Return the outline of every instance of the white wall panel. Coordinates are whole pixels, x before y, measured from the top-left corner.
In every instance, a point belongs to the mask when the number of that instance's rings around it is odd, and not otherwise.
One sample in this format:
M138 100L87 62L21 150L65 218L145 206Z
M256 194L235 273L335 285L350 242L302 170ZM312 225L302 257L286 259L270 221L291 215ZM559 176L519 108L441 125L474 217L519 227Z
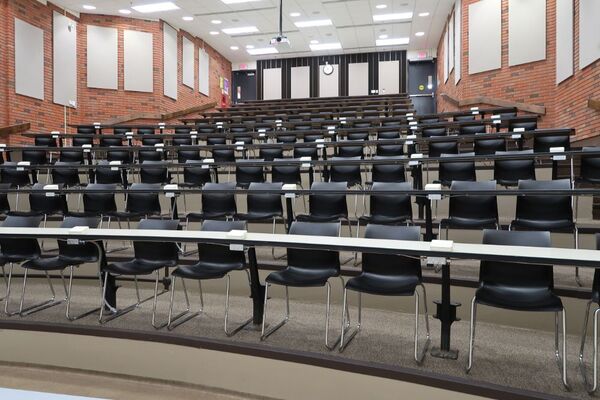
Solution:
M43 30L23 21L15 18L15 89L16 93L27 96L43 100L44 98L44 35Z
M573 25L573 0L556 0L556 83L559 83L573 75L573 42L574 38Z
M195 64L195 46L193 42L187 38L183 36L183 66L182 64L183 74L182 81L184 85L194 88Z
M455 37L454 42L454 48L455 80L455 84L458 84L461 78L462 46L462 0L456 0L454 12L455 13L454 20L455 23L454 28L454 33Z
M508 30L509 34L508 46L509 54L509 66L517 65L546 59L546 0L509 0L508 5L508 22L509 26Z
M310 66L302 66L300 67L292 67L290 75L291 85L291 98L306 98L310 97Z
M447 28L445 28L443 33L442 46L442 51L444 56L443 61L443 82L446 83L448 79L449 73L449 58L448 33Z
M468 10L469 14L468 17L469 25L468 29L469 35L469 74L481 72L501 68L501 0L480 0L482 1L470 4Z
M153 73L154 69L153 64L153 34L148 32L125 30L124 33L124 89L130 91L149 92L153 92Z
M324 65L321 65L319 69L319 97L335 97L339 96L339 64L331 64L333 67L333 71L330 75L326 75L323 71Z
M282 73L281 68L271 68L263 70L263 100L276 100L282 98Z
M454 48L455 44L454 25L454 15L453 13L448 23L448 62L449 66L448 70L450 74L454 68L455 59L455 52Z
M369 95L369 86L368 79L369 81L368 70L368 63L348 63L348 95L352 96Z
M600 30L599 26L600 16L600 1L596 0L580 0L579 16L579 68L582 69L596 60L600 58Z
M178 67L177 36L177 30L165 23L163 23L163 55L164 91L164 95L173 99L177 100L178 84Z
M87 86L93 88L114 89L115 91L118 87L118 33L116 28L110 28L88 25L87 28Z
M77 99L77 23L73 20L57 12L53 12L53 99L54 103L66 106L76 107Z
M400 87L400 63L397 59L396 61L381 61L378 63L379 75L379 94L395 94L399 93Z
M210 79L210 75L209 71L210 65L210 58L208 53L202 49L199 52L199 92L209 97Z

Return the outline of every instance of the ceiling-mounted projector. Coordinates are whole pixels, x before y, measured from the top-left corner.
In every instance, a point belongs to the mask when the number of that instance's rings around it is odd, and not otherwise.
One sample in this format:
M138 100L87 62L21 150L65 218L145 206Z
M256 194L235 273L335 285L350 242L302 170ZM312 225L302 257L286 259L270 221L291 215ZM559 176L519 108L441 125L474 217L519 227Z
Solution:
M290 46L290 42L286 35L277 35L270 40L270 44L274 46Z

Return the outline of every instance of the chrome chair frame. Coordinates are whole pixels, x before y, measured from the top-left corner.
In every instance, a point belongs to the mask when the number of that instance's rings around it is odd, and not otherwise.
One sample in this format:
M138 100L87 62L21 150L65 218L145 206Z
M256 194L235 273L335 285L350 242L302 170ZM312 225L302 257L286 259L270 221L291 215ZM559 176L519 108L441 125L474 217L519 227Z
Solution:
M600 312L600 308L598 308L594 311L594 315L593 319L594 323L593 328L593 374L591 385L588 379L587 369L585 363L584 356L585 344L587 336L587 331L590 311L593 301L588 301L583 326L581 342L579 354L579 365L585 388L588 393L592 395L597 391L598 385L598 319Z

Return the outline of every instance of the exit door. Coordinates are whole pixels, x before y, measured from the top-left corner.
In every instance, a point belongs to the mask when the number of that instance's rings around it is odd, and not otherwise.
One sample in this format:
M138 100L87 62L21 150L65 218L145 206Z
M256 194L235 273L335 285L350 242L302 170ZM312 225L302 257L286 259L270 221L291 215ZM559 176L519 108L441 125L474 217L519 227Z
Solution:
M234 104L246 101L253 100L257 100L256 75L256 71L252 70L246 71L233 71L233 82L232 99Z
M408 68L408 93L413 103L418 114L430 114L436 112L435 92L437 87L436 70L436 64L435 60L423 60L421 61L409 61Z

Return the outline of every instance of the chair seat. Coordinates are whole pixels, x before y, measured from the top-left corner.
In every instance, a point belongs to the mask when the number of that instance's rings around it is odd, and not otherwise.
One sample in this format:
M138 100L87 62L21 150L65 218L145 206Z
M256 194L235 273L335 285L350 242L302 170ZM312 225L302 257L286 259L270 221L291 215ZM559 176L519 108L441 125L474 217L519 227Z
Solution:
M553 293L546 287L534 288L514 287L506 286L484 285L477 290L475 296L478 303L491 306L508 309L522 311L560 311L563 307L561 299Z
M65 260L58 256L53 257L45 258L38 258L25 262L22 266L23 268L44 271L51 271L62 270L71 265Z
M310 269L290 266L283 270L270 273L266 278L266 282L279 285L299 287L324 286L329 278L339 276L339 271L333 268L321 269Z
M307 214L296 215L296 221L307 222L325 222L338 221L341 219L346 219L348 215L342 214L323 215Z
M176 266L176 262L172 260L164 261L156 260L148 260L135 259L125 262L120 262L108 264L107 266L102 268L102 271L117 275L145 275L150 274L158 269L165 267L172 267Z
M403 296L409 296L413 295L416 287L420 282L417 276L391 276L365 272L356 277L350 279L346 284L346 288L352 290L360 292L378 295Z
M230 216L230 213L199 213L191 212L186 215L186 219L190 220L191 221L202 221L212 219L221 220L219 219L224 219L229 216Z
M496 228L497 219L493 218L473 218L453 217L441 220L441 227L456 228L475 229L492 228Z
M207 279L218 279L223 277L231 271L243 270L245 266L241 263L227 263L225 264L221 263L220 264L201 261L191 266L180 266L172 272L172 275L188 279L204 280Z
M369 215L367 216L363 216L359 217L359 222L364 225L369 223L374 224L387 225L404 223L412 218L409 216L397 216L375 215Z
M268 211L260 212L252 212L246 213L236 214L234 218L238 220L249 221L254 221L269 220L278 217L282 217L281 212L266 212Z
M511 226L518 229L542 230L555 231L563 231L572 232L575 228L575 224L570 220L565 219L561 220L536 220L518 219L512 221Z
M116 212L107 213L106 216L115 217L118 219L124 219L122 220L140 218L147 216L145 215L158 215L155 213L149 213L149 214L137 212L120 211L116 211Z

